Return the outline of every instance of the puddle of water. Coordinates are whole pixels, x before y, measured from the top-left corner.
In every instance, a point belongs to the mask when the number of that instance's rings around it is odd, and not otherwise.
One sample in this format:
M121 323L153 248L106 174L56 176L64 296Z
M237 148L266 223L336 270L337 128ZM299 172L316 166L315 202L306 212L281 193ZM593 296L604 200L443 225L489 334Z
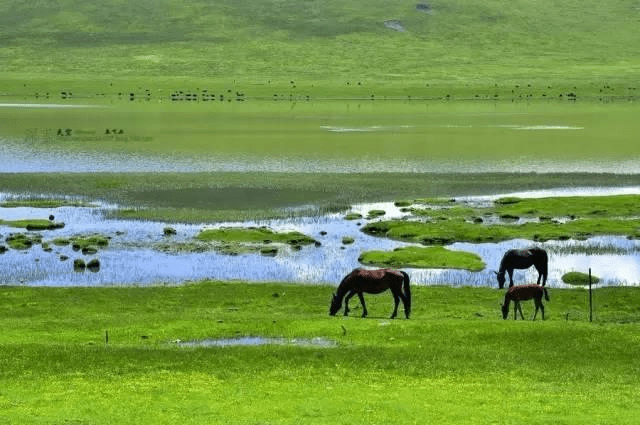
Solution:
M193 341L176 341L177 345L183 347L200 347L209 348L222 347L245 346L282 345L289 346L324 348L337 347L337 342L323 338L301 339L274 338L260 337L237 337L239 338L215 339L208 339Z
M583 130L586 128L578 126L558 125L497 125L496 128L505 128L515 130L527 130L531 131L550 130Z
M416 127L412 125L386 126L373 125L375 126L357 127L349 127L327 126L321 126L320 128L329 132L340 133L376 132L385 131L391 132L392 131L404 130Z

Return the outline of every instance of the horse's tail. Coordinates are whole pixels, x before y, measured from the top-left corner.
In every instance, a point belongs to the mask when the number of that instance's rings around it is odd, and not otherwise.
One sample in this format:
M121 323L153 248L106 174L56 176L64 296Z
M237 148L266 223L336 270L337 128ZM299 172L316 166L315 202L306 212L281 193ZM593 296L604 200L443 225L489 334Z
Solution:
M548 293L548 292L545 286L542 287L544 295L546 301L550 301L550 299Z
M542 260L543 258L542 265L543 270L545 277L546 277L548 273L548 261L549 263L547 251L543 249L541 249L542 255Z
M405 300L405 314L408 319L411 311L411 301L410 280L409 275L405 272L403 271L399 271L402 273L403 277L403 281Z

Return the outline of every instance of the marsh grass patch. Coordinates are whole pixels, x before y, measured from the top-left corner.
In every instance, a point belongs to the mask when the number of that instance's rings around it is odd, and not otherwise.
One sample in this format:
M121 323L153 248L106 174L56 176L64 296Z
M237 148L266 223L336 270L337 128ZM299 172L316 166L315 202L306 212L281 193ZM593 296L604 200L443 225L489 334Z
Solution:
M368 251L361 254L358 260L363 264L386 267L401 268L407 267L414 268L455 269L464 269L476 272L484 269L485 265L481 258L476 254L467 252L450 250L440 246L433 247L405 247L397 248L392 251Z
M81 251L84 253L93 253L97 252L100 248L106 248L109 244L110 237L100 234L92 234L90 235L73 236L68 239L74 251ZM62 244L65 239L58 239L58 244Z
M17 228L23 228L29 231L34 231L51 230L64 228L65 224L61 222L56 222L51 220L39 219L24 219L22 220L0 220L0 225L4 225Z
M575 272L571 272L565 273L562 277L562 281L567 284L577 286L585 286L590 284L590 279L592 284L597 284L600 282L600 278L596 276L590 275L586 273L581 272L577 272L573 271Z
M187 246L208 246L201 243L207 243L209 248L222 254L233 255L256 252L266 256L276 256L280 251L279 244L288 246L295 250L299 249L303 246L320 243L315 239L300 232L295 231L285 232L276 232L267 227L222 227L213 229L205 229L199 232L195 237L195 245L188 241Z
M205 229L196 235L196 240L206 241L210 241L252 243L282 243L292 245L306 245L313 244L317 241L309 236L297 231L285 232L276 232L267 227L221 227L212 229Z
M38 234L24 233L13 233L6 236L5 240L9 247L16 250L28 250L34 245L42 243L42 236Z
M585 240L593 236L606 235L621 235L631 239L640 238L640 221L638 217L640 196L636 195L618 195L597 197L560 197L533 199L508 198L490 206L481 208L461 207L444 208L433 212L428 210L412 211L415 217L423 219L417 220L402 219L380 221L366 224L361 230L370 235L429 245L440 245L458 242L497 242L520 238L541 242L552 240ZM487 218L498 216L499 220L476 220L481 216Z

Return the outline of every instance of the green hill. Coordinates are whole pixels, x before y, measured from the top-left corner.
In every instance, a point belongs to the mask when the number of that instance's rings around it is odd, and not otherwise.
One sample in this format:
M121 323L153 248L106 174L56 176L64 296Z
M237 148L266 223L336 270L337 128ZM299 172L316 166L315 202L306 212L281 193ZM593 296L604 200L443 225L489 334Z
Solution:
M568 94L633 96L640 71L640 43L636 42L640 13L640 0L489 0L481 2L469 0L351 0L347 2L335 0L195 0L191 1L153 0L88 2L76 0L42 1L0 0L0 91L4 94L28 94L37 90L73 89L83 93L133 88L172 89L216 85L256 96L280 95L342 97L399 96L488 96L507 93L532 96Z

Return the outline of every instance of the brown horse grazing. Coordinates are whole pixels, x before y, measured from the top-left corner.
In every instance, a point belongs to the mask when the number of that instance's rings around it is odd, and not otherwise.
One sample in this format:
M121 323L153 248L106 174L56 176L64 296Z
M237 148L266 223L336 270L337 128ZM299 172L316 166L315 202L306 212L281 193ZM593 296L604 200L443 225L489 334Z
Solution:
M544 249L534 247L532 248L519 250L515 249L508 250L504 255L501 261L499 271L496 271L499 288L502 289L505 282L505 272L508 272L510 281L509 287L513 287L513 269L526 269L534 265L539 274L537 282L538 286L542 277L543 280L542 286L546 285L548 270L548 255Z
M346 276L342 280L338 287L337 292L333 294L329 314L334 316L341 307L343 298L345 298L345 302L344 315L347 316L349 311L348 304L350 298L357 294L360 300L363 310L362 317L366 317L368 313L363 296L363 292L375 294L381 293L390 288L393 295L395 304L391 319L396 318L399 301L403 301L406 319L410 317L411 303L410 282L409 277L405 272L390 269L370 270L356 268Z
M524 319L520 303L522 301L533 299L536 307L534 315L532 320L535 320L539 308L542 313L542 318L544 321L544 307L542 303L542 299L543 295L548 302L549 298L547 290L544 286L540 286L536 284L529 284L527 285L513 286L508 289L505 295L504 302L502 305L502 309L503 319L506 319L508 315L510 302L514 300L514 320L517 320L517 313L519 310L522 321Z

